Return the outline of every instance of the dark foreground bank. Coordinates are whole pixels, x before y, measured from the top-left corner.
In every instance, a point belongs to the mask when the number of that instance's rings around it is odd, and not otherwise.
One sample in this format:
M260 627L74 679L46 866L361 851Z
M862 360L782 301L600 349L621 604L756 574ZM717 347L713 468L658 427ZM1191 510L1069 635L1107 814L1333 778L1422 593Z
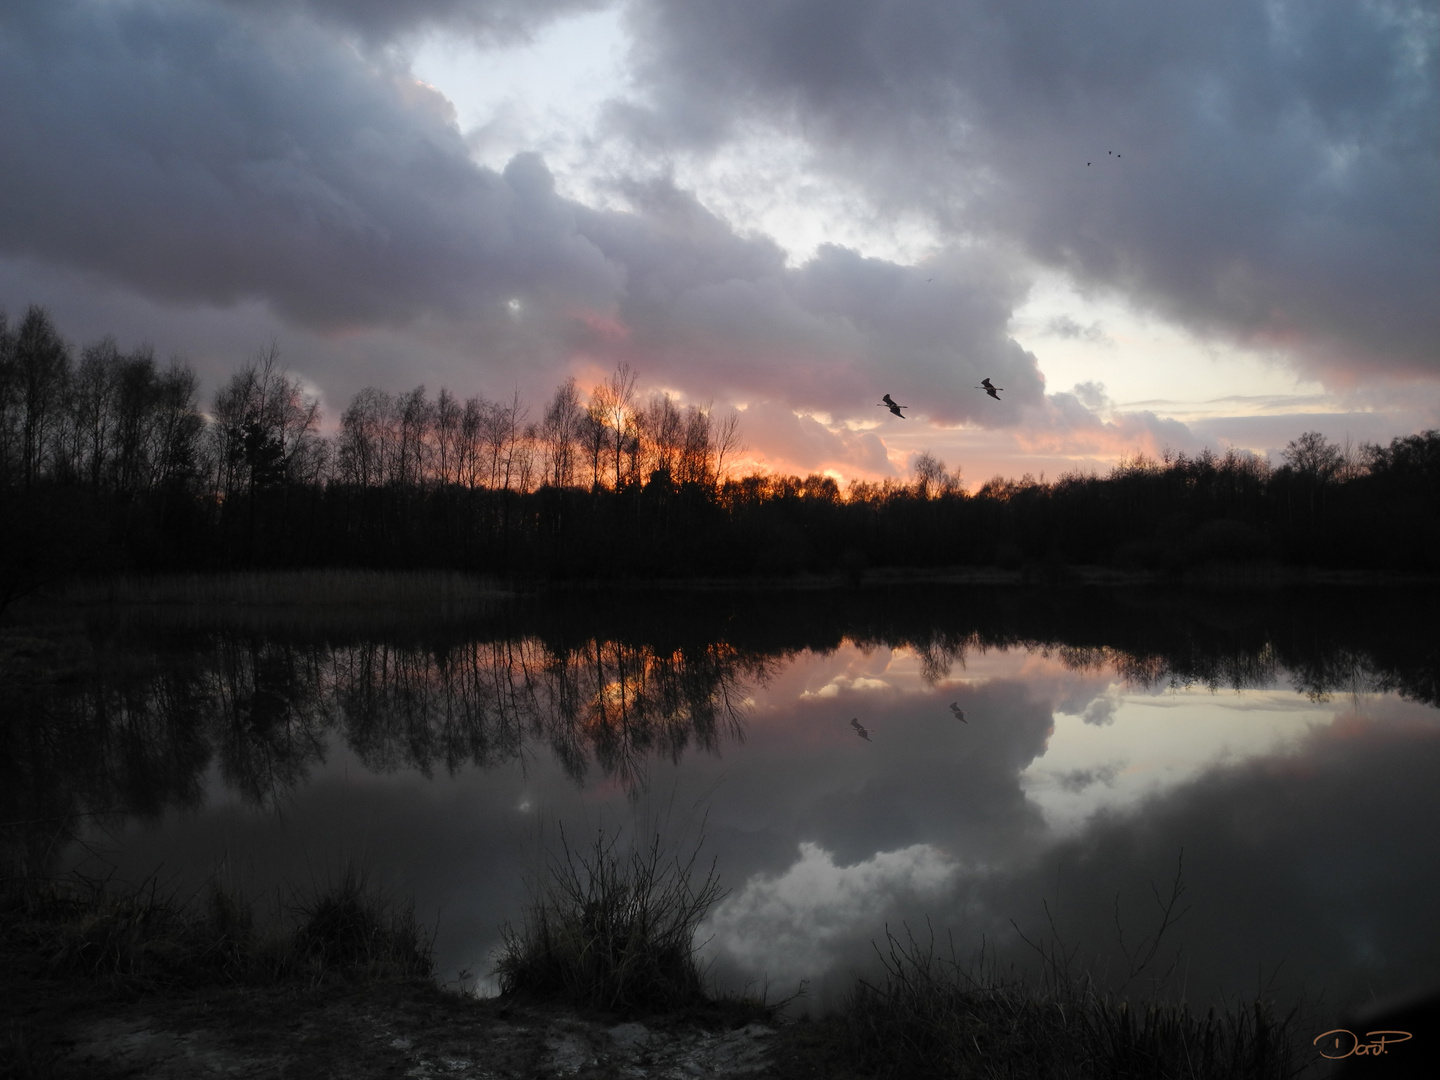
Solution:
M266 920L257 919L254 906L217 884L195 898L166 897L153 885L122 890L76 878L54 883L11 877L4 906L1 1066L6 1077L480 1076L869 1078L874 1077L1292 1077L1315 1066L1304 1023L1259 1001L1196 1013L1182 1003L1113 996L1061 951L1042 943L1040 976L1024 977L957 961L932 943L886 933L881 979L858 982L837 1012L817 1019L787 1020L781 1002L713 995L696 954L694 930L723 889L694 857L675 859L656 843L624 853L603 835L590 844L564 848L519 926L510 929L496 967L504 994L489 1000L435 985L427 933L409 907L374 890L353 869L321 889L284 899Z

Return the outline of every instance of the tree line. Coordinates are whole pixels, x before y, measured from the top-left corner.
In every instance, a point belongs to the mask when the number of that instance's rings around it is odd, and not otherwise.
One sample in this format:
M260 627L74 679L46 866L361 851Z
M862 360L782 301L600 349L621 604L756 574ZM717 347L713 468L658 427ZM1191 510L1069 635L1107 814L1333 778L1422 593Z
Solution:
M63 573L325 566L456 569L548 578L843 573L858 578L868 567L990 565L1054 575L1077 563L1176 573L1205 563L1268 563L1430 571L1440 568L1440 433L1428 431L1380 445L1341 446L1309 431L1290 443L1278 468L1243 450L1129 458L1103 476L1076 472L1055 480L994 478L969 495L955 472L928 452L915 456L910 479L840 484L830 476L730 475L741 448L737 420L659 393L641 394L638 375L624 364L587 395L568 378L535 413L516 394L505 400L367 388L357 393L326 435L319 405L271 347L242 366L202 408L199 380L183 359L160 363L148 346L124 351L109 336L75 353L43 308L32 305L14 326L0 310L0 602Z

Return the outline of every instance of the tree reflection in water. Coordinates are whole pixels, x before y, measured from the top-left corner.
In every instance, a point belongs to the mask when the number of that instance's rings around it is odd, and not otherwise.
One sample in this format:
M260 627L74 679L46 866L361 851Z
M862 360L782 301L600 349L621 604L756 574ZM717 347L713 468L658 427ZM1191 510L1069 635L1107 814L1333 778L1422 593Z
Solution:
M163 634L148 644L12 638L5 643L3 688L0 692L4 745L0 801L5 843L21 874L37 872L71 838L81 817L153 816L202 803L206 770L215 762L226 785L251 804L272 805L304 782L337 736L372 771L487 768L548 749L578 784L595 767L636 794L643 783L645 759L658 754L678 762L689 747L717 754L725 741L744 738L744 702L753 683L765 681L776 660L717 641L661 651L652 645L593 639L556 652L534 637L459 642L438 649L378 640L341 645L311 644L249 632L214 631L183 648Z

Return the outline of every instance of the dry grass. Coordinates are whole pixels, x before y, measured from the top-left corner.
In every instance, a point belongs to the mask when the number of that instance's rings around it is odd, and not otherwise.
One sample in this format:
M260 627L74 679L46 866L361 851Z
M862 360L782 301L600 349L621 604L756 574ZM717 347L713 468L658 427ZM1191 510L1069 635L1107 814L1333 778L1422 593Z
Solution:
M430 936L414 917L413 906L398 903L366 882L363 873L351 866L334 881L282 903L267 932L258 931L253 904L215 879L201 897L183 899L161 893L153 880L131 890L76 876L35 889L13 891L3 912L10 948L42 963L50 972L140 989L181 985L296 982L314 986L330 980L430 980L434 975Z
M1088 974L1068 970L1068 961L1049 963L1040 979L1002 978L982 963L967 965L935 951L933 937L923 944L906 930L904 941L887 930L883 980L858 982L846 1001L838 1027L859 1075L878 1077L973 1077L979 1080L1031 1080L1103 1077L1142 1080L1213 1080L1289 1078L1301 1071L1293 1014L1277 1019L1262 1000L1198 1016L1183 1003L1129 1002L1102 991Z
M663 855L659 837L623 856L617 849L617 840L601 831L587 850L572 849L562 836L562 853L549 859L547 880L539 887L520 928L507 927L495 968L503 994L538 1000L553 1000L629 1014L675 1010L707 1002L704 973L696 957L695 931L710 907L724 895L711 867L696 885L697 849L684 860Z

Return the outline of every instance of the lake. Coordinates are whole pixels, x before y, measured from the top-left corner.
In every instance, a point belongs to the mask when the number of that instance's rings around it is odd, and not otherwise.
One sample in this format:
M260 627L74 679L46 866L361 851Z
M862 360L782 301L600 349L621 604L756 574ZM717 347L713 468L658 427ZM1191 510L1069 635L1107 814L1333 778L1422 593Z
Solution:
M1036 945L1058 942L1109 984L1136 995L1169 971L1165 992L1197 1002L1267 993L1282 1001L1323 998L1322 1012L1431 987L1440 971L1440 782L1440 641L1433 588L1310 587L1238 592L1145 588L1027 588L927 585L804 592L573 591L514 597L462 612L255 609L53 610L5 627L3 837L31 869L70 870L195 891L215 872L258 899L322 883L353 862L435 924L440 975L489 987L489 956L561 840L582 847L604 829L628 842L658 834L679 854L696 850L729 890L702 928L720 987L766 986L777 997L808 983L810 1005L823 1005L876 965L872 943L903 929L1001 964L1033 965ZM1173 922L1154 943L1169 897Z

